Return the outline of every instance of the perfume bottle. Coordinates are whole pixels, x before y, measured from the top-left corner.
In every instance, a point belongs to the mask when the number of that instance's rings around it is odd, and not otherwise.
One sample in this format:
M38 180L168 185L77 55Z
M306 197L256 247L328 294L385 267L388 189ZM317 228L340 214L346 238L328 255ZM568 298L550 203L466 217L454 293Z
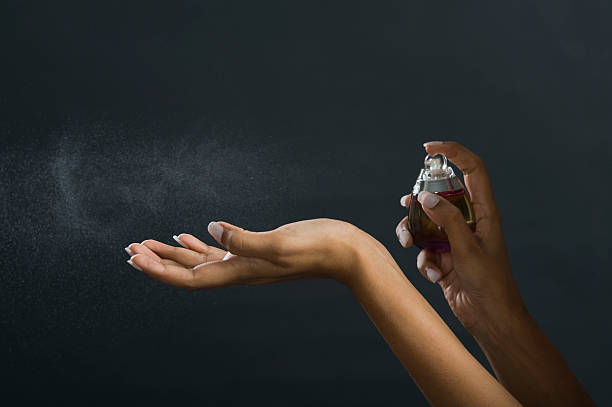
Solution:
M427 249L436 253L450 252L450 245L444 229L434 223L424 211L417 199L419 192L424 191L440 195L459 208L471 230L475 231L475 222L470 201L463 185L454 173L453 169L448 166L447 158L442 153L434 156L426 155L424 162L424 167L420 172L412 191L412 195L408 207L408 228L413 237L415 245L422 249Z

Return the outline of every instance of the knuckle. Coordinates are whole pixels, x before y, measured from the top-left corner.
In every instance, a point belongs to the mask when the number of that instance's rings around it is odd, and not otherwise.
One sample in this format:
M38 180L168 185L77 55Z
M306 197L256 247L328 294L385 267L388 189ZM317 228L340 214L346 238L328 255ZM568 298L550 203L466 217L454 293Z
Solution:
M469 152L467 156L467 160L460 168L461 172L465 175L469 175L473 173L478 171L485 170L484 160L479 156L473 153L474 152Z
M233 238L234 234L233 231L223 228L223 230L219 240L220 240L221 244L227 246L232 243L231 242Z
M485 168L485 164L484 160L481 156L477 155L474 155L474 165L476 169L483 169Z
M449 147L457 148L458 147L462 147L462 145L455 141L443 141L443 144Z
M199 257L200 264L208 262L208 255L203 253L198 253L198 257Z
M241 233L235 233L232 231L224 232L221 241L230 252L241 252L244 246L244 238Z

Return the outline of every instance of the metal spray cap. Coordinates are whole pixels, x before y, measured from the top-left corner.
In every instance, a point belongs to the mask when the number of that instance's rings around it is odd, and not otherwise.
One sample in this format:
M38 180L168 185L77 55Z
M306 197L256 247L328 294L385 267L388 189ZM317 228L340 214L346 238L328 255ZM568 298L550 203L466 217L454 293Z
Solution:
M412 191L415 196L422 191L426 191L434 193L463 189L463 186L460 181L455 175L453 169L448 165L448 161L445 155L439 154L432 156L428 154L424 160L424 166L421 170Z

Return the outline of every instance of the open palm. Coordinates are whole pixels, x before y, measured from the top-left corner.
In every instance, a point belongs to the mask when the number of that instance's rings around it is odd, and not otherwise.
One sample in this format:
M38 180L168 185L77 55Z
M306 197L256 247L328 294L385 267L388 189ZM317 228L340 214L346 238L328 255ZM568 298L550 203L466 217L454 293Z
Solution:
M314 219L287 224L270 231L260 232L248 231L225 222L210 222L208 231L220 245L228 249L227 251L206 244L190 234L182 234L173 238L183 247L172 246L152 239L130 244L125 250L132 256L128 263L152 277L166 283L188 289L207 289L235 285L253 285L312 278L332 278L342 281L348 279L356 258L357 247L367 244L372 244L373 238L349 223L331 219Z

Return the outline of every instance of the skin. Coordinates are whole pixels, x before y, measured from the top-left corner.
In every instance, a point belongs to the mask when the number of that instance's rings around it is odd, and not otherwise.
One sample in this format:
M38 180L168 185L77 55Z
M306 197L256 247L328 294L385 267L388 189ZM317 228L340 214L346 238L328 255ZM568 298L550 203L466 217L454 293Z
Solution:
M456 142L432 142L424 144L429 155L442 153L463 172L466 186L470 194L477 227L474 233L468 228L459 210L443 198L420 192L418 199L428 216L447 232L452 252L437 254L422 249L417 258L417 267L423 276L440 286L451 309L467 330L474 336L490 362L500 382L525 406L547 405L562 406L590 406L595 405L567 365L558 351L529 314L521 298L512 273L503 236L500 213L494 199L490 181L482 159ZM407 216L398 224L396 232L402 246L409 247L414 243L409 231ZM404 205L411 200L409 194L399 201ZM436 204L431 208L426 207L427 198Z
M190 234L179 234L178 241L185 247L175 247L153 240L130 244L126 249L131 255L130 264L152 277L169 284L191 290L209 289L239 285L252 285L313 278L330 278L344 284L352 291L394 352L433 406L518 406L518 402L481 366L463 346L437 314L407 279L386 248L368 234L345 222L328 219L315 219L288 224L267 232L250 232L225 222L212 222L208 229L217 242L235 255L225 260L226 251L205 244Z
M464 171L466 183L471 195L477 220L476 233L472 234L454 206L442 199L427 214L447 231L452 249L452 253L438 256L422 251L417 260L419 270L426 275L428 267L441 275L439 282L454 312L480 343L504 386L494 379L467 351L427 302L407 279L385 247L365 232L348 223L330 219L317 219L288 224L267 232L251 232L225 222L210 222L209 232L225 250L207 245L190 234L181 234L176 239L184 247L175 247L153 240L130 244L125 250L131 255L129 263L146 274L165 283L191 290L210 289L239 285L253 285L314 278L333 279L345 285L352 291L393 351L433 406L491 406L520 405L514 397L527 405L586 405L592 403L555 349L528 316L514 283L508 263L498 214L483 164L474 156L467 159L467 150L443 143L426 147L429 154L445 151L448 158ZM405 247L412 245L412 239L403 220L395 231ZM425 202L427 194L418 197ZM228 251L235 255L226 258Z

